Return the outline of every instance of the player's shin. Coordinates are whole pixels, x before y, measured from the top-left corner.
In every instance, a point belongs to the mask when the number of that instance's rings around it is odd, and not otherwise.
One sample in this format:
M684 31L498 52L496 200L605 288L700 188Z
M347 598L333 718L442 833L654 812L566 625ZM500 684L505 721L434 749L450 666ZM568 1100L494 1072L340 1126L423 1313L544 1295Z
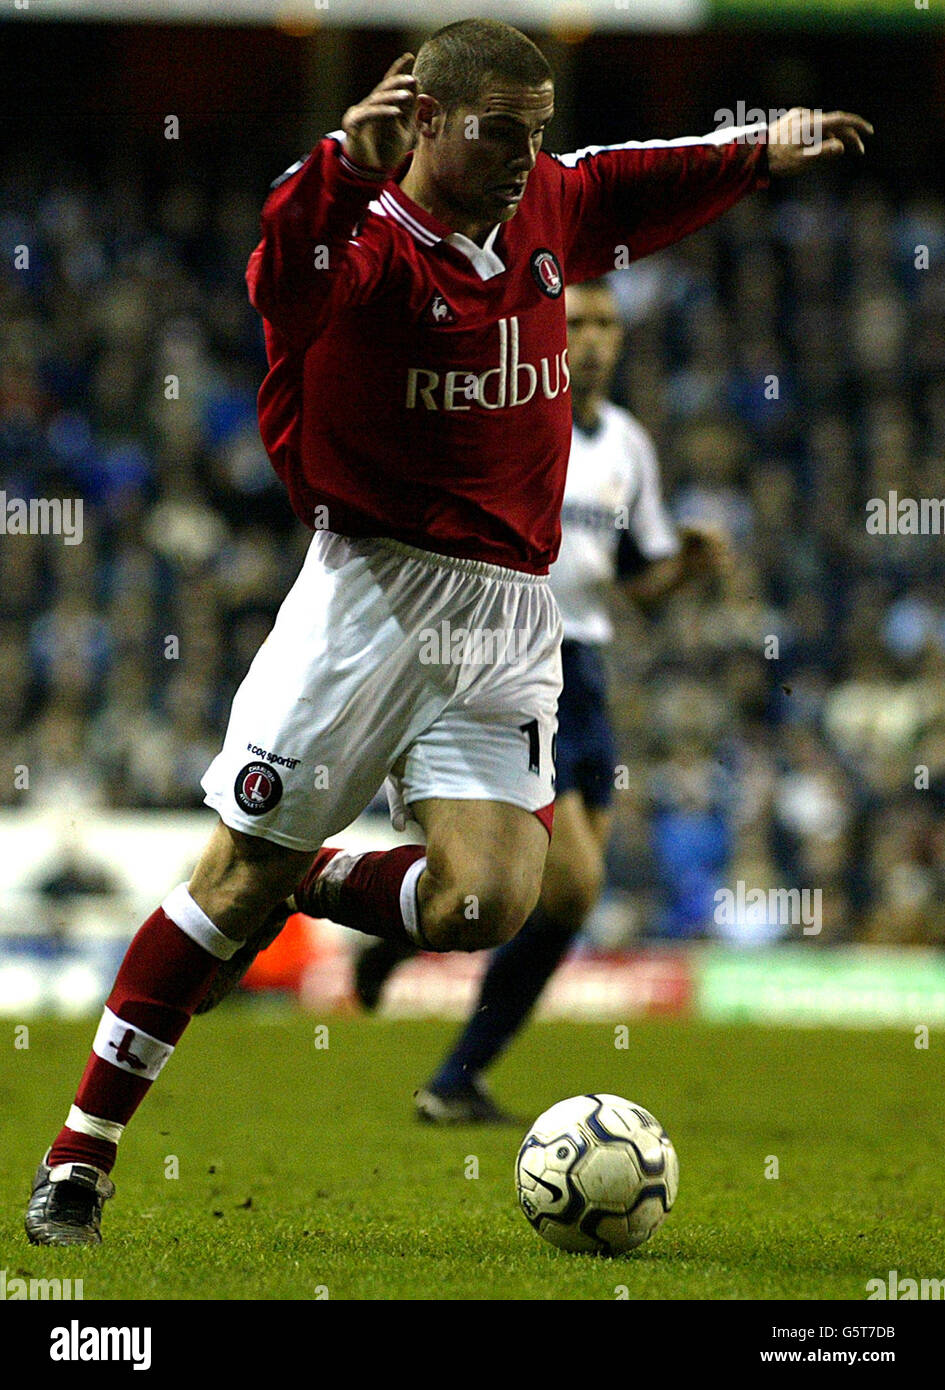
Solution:
M423 950L433 949L423 935L416 887L426 867L425 847L418 845L406 845L382 852L369 852L351 855L343 850L328 848L319 851L310 869L296 889L293 897L297 909L307 915L326 918L359 931L390 941L412 945Z
M130 944L105 1007L88 1062L67 1120L52 1146L48 1161L50 1167L75 1161L90 1164L108 1174L113 1166L121 1133L170 1056L219 968L242 944L222 935L192 898L186 885L182 883L145 922Z

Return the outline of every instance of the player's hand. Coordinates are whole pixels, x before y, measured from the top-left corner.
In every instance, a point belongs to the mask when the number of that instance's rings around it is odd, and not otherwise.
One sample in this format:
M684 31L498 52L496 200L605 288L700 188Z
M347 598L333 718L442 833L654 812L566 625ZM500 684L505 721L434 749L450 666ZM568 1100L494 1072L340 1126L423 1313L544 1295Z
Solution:
M863 137L875 133L872 124L858 115L836 111L827 113L794 107L778 120L768 125L767 136L769 169L772 176L790 176L818 163L831 160L846 154L865 154Z
M681 545L681 561L687 578L707 580L720 580L724 585L731 577L734 570L734 558L728 535L719 527L707 524L681 525L678 529Z
M414 54L406 53L396 60L380 82L365 100L349 108L344 114L342 125L346 137L345 152L352 162L362 167L388 173L394 170L413 146L414 140L413 116L417 97L417 81L412 72Z

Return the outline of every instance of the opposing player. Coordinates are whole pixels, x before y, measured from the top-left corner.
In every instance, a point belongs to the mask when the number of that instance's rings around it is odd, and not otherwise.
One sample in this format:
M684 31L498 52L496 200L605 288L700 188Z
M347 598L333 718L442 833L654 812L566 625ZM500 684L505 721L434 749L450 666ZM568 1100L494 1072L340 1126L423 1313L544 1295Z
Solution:
M725 572L726 554L722 540L710 530L676 528L663 506L656 449L639 421L607 399L623 336L615 298L605 280L570 287L565 291L573 415L572 446L563 505L561 549L548 578L563 618L563 687L558 706L555 819L538 904L520 932L491 956L469 1019L449 1056L415 1100L419 1118L435 1123L500 1123L512 1119L499 1108L484 1085L483 1074L520 1029L597 900L602 883L618 754L608 715L603 650L614 634L607 603L616 580L625 592L650 603L690 580ZM409 952L391 941L367 945L356 964L356 989L364 1005L374 1007L390 971Z
M524 34L496 21L459 21L397 60L373 92L275 186L262 211L262 239L246 272L252 301L264 318L270 370L258 396L262 440L302 522L316 530L305 564L234 700L224 746L203 779L207 801L221 816L190 881L175 888L134 937L109 997L73 1107L36 1174L25 1226L34 1243L96 1242L120 1135L201 1003L232 985L294 907L379 935L441 951L499 946L519 930L537 902L552 816L552 742L560 681L560 620L546 577L555 555L571 428L563 289L686 236L779 173L863 147L864 120L841 113L825 118L823 138L813 147L777 124L753 143L732 129L700 139L598 148L558 159L540 152L554 110L548 62ZM318 848L357 816L387 776L395 824L412 814L427 843L357 856Z

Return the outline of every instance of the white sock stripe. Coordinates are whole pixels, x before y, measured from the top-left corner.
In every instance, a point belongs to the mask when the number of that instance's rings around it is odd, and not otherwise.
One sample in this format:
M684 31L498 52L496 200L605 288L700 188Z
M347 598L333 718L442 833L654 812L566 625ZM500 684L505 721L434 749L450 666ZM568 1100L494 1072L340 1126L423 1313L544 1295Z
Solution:
M124 1130L125 1125L88 1115L73 1104L70 1108L66 1121L66 1127L72 1130L97 1139L117 1144Z
M367 850L353 855L342 851L332 857L318 876L316 894L317 909L314 915L322 915L331 920L339 920L340 908L340 893L347 878L357 863L366 856Z
M366 856L367 850L353 854L342 851L331 858L318 876L318 880L323 883L341 884L345 881L357 863Z
M116 1067L149 1081L155 1080L174 1050L172 1046L150 1035L123 1020L106 1007L94 1039L92 1049L96 1056Z
M416 887L419 878L426 868L427 861L425 856L415 861L405 873L400 890L400 909L407 933L418 946L427 945L421 938Z
M171 892L161 905L164 912L184 933L209 954L220 960L229 960L244 943L232 940L218 929L190 895L188 883L182 883Z

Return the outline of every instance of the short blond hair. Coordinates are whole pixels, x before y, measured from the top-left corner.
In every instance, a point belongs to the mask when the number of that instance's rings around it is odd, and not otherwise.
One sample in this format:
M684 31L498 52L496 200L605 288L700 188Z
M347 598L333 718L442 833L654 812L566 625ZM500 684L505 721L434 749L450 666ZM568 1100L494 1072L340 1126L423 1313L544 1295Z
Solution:
M488 78L492 76L529 86L537 86L553 81L552 71L543 53L526 35L504 22L487 19L469 19L452 23L440 29L421 45L413 69L421 92L434 97L447 112L457 107L468 107L476 103Z

